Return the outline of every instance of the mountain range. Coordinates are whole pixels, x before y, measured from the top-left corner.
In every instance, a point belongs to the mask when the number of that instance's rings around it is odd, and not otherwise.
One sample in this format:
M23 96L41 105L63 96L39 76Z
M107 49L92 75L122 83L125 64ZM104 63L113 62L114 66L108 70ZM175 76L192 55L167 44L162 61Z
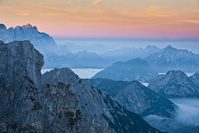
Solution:
M179 70L170 70L172 71L168 71L165 75L161 75L154 79L150 81L148 87L152 90L159 94L168 98L198 98L199 96L199 90L198 86L193 82L197 83L198 80L196 74L197 76L197 73L190 78L183 72Z
M103 46L106 52L103 52L102 47L98 45L94 44L90 47L91 46L84 46L72 44L61 45L57 45L52 37L44 32L40 32L37 27L30 24L26 24L26 25L7 28L4 24L0 24L0 40L6 43L14 41L19 41L28 40L34 44L35 48L41 52L44 56L45 64L43 68L51 69L55 67L60 68L60 67L81 68L101 68L99 69L105 68L115 62L122 61L126 61L131 60L135 58L141 58L147 61L151 66L154 69L159 73L166 72L170 70L180 70L186 72L194 72L199 71L198 67L199 63L199 55L186 50L178 49L174 48L171 46L161 49L157 47L153 46L148 46L145 48L135 48L129 47L117 49L112 49L107 46ZM67 47L71 47L75 53L71 52ZM81 47L81 51L74 50L79 48L76 47ZM83 51L87 49L90 51ZM94 52L100 53L98 54Z
M125 61L130 60L136 58L140 58L144 59L146 57L151 54L156 53L161 51L161 49L155 46L152 46L150 45L144 48L140 48L128 47L117 49L110 50L102 54L101 55L101 56L106 58L110 58L115 61Z
M0 31L1 31L0 35L0 39L6 43L14 41L19 41L28 40L32 42L30 43L33 43L35 47L36 48L42 53L46 55L47 54L46 51L47 50L51 52L53 52L53 49L57 46L55 42L52 37L47 34L43 32L39 32L36 26L33 26L30 24L25 25L21 26L16 26L15 28L11 27L7 29L7 28L4 24L0 24Z
M52 55L47 57L49 58L46 58L46 63L45 68L66 67L66 66L70 68L103 68L109 65L110 65L110 61L106 59L103 58L95 53L93 53L89 52L85 50L77 53L72 53L65 55Z
M109 94L119 102L122 106L131 111L137 113L141 116L144 117L150 115L155 115L163 117L172 118L174 115L177 108L177 106L169 100L157 94L137 81L125 82L127 81L115 81L108 79L86 79L87 82L92 85L96 88L103 91L108 93Z
M110 61L103 58L95 53L93 53L86 51L81 51L76 53L72 53L68 48L66 45L57 45L52 37L45 33L41 32L38 31L37 27L30 24L25 25L21 26L17 26L14 28L12 27L7 29L7 28L4 24L0 24L0 40L1 40L6 43L14 41L19 41L28 40L33 44L36 49L44 55L45 64L43 68L53 68L58 67L58 68L62 67L79 68L102 68L107 66L110 65Z
M189 73L195 72L199 70L198 65L199 67L199 55L197 54L195 54L187 50L178 49L174 48L170 45L165 48L161 49L161 51L156 53L151 54L146 57L145 60L149 62L149 63L157 72L162 73L166 72L170 70L180 70L186 72L191 72Z
M149 132L160 133L160 131L152 127L138 115L123 108L118 102L114 100L107 94L96 89L82 80L68 68L55 69L41 76L40 71L44 63L43 57L33 46L29 41L16 41L6 44L0 42L0 93L0 131L3 132L80 132L85 133L102 132L111 133L115 132L122 133L128 133L137 132L144 133Z
M114 80L118 80L129 81L137 80L143 82L147 82L151 80L151 79L156 77L157 75L158 77L158 73L150 66L148 62L142 59L138 58L123 62L120 61L115 63L114 63L110 66L101 71L92 77L93 78L106 78Z

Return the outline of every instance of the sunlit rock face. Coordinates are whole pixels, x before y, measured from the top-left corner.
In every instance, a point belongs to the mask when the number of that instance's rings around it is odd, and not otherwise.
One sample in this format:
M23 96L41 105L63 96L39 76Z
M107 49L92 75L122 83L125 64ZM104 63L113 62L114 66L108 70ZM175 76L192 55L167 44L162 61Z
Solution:
M39 32L36 26L33 26L30 24L25 25L21 26L17 26L14 28L12 27L7 29L7 28L4 24L0 24L0 31L2 31L0 35L0 39L6 43L14 41L17 41L30 40L32 44L33 43L36 48L38 48L42 45L47 46L52 45L56 45L55 42L52 37L45 33Z
M136 114L128 111L123 108L108 95L97 90L83 81L68 68L60 69L56 69L42 76L42 86L41 83L41 75L40 71L43 64L43 57L33 46L29 41L18 42L14 42L7 44L0 42L0 93L0 132L72 132L95 133L99 133L104 132L109 133L116 132L120 133L141 132L143 133L148 132L160 132L146 123L145 121Z
M25 25L21 26L17 26L14 28L12 27L7 29L7 28L4 24L0 24L0 40L1 40L6 43L8 43L14 41L20 41L29 40L34 46L38 51L44 55L48 55L50 52L51 54L55 52L57 48L57 46L55 42L52 37L45 33L41 32L39 32L36 26L33 26L30 24ZM68 52L67 50L64 52ZM52 50L54 49L55 51Z

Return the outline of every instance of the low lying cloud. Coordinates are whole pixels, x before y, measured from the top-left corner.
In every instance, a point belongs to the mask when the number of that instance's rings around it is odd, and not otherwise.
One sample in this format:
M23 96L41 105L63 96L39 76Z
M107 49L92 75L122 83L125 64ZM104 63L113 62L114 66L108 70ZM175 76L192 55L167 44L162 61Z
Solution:
M175 118L177 122L184 126L198 126L199 124L199 99L177 99L172 101L177 105L178 105L179 109L177 110L177 114L176 118Z
M144 118L147 122L148 122L153 126L164 131L168 131L171 132L179 129L182 130L183 130L183 127L190 127L190 129L191 129L199 125L199 99L171 99L171 101L175 103L179 108L176 110L176 114L174 118L170 119L171 118L166 118L153 115L150 115Z

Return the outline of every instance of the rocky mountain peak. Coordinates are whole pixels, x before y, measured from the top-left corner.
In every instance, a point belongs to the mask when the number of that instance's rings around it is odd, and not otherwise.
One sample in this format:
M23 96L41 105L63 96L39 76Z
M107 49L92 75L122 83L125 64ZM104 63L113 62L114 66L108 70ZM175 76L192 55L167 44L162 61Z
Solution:
M23 25L22 28L32 28L32 25L30 24L25 24L27 25Z
M107 94L96 89L82 80L68 68L59 69L55 69L47 73L42 76L42 85L40 88L41 76L40 70L43 65L43 57L33 46L29 41L17 41L6 44L1 44L0 47L0 118L0 132L62 132L101 133L101 132L110 133L118 132L119 133L142 132L155 132L159 133L161 132L152 127L138 115L125 109Z
M152 115L154 115L166 117L173 117L175 113L175 108L177 108L177 106L166 98L162 97L154 92L148 88L142 85L140 82L136 81L132 81L129 85L122 89L121 90L116 96L115 98L117 99L119 103L129 110L137 113L143 116Z
M148 87L159 94L169 98L183 98L188 97L192 98L195 97L199 97L199 91L195 84L191 81L191 80L184 72L177 70L173 70L168 72L164 75L161 75L154 79L150 81Z
M6 82L10 82L20 79L18 78L28 77L31 79L35 86L39 88L41 84L41 75L40 71L44 63L43 58L43 57L38 51L34 49L33 44L30 43L30 41L16 41L6 44L0 44L0 52L1 50L0 56L1 58L0 59L1 61L0 68L3 73L1 73L2 79L2 80Z
M3 42L8 43L14 41L18 41L29 40L34 46L36 48L44 55L47 55L49 53L53 53L57 50L57 46L55 42L52 37L45 33L39 32L36 26L32 26L31 24L25 24L27 25L19 26L14 27L16 28L11 27L7 29L3 28L5 29L4 31L0 33L0 40L5 41ZM1 27L5 27L3 25L3 23Z
M169 71L170 70L180 70L186 72L193 72L198 71L199 59L199 55L195 54L190 51L186 50L173 48L172 46L166 46L168 47L164 48L160 51L156 53L153 53L149 55L145 58L156 71L160 72L164 72L164 73Z
M144 49L151 50L159 50L159 48L155 46L151 45L149 45Z
M130 81L137 80L143 82L147 82L151 79L157 76L158 74L149 64L148 62L140 58L136 58L128 61L122 62L121 61L119 62L114 63L110 66L101 71L91 78L106 78L119 81L117 80Z
M161 50L166 51L173 51L178 50L170 45L169 45Z
M79 102L80 112L81 110L82 115L86 117L88 121L96 121L97 119L101 119L101 123L100 121L97 123L101 124L102 121L105 125L108 121L109 124L107 124L117 132L126 133L134 131L135 132L139 132L140 128L134 126L137 125L138 127L137 123L134 123L131 119L137 119L137 115L133 118L132 116L134 115L127 115L128 111L123 108L107 94L97 90L93 87L88 84L83 80L82 80L68 68L62 68L60 69L55 69L42 75L42 83L45 87L46 84L48 86L52 84L58 83L62 83L69 86L69 90L75 94L78 102ZM129 121L125 124L126 123L120 123L120 120L124 120ZM132 122L135 124L128 124L129 122L132 123ZM129 118L125 117L128 116Z
M4 24L0 24L0 30L6 30L7 29L5 25Z
M166 75L167 76L171 76L175 78L188 78L188 77L183 71L177 70L171 70L167 72Z
M20 29L22 27L18 25L17 26L16 25L14 29Z

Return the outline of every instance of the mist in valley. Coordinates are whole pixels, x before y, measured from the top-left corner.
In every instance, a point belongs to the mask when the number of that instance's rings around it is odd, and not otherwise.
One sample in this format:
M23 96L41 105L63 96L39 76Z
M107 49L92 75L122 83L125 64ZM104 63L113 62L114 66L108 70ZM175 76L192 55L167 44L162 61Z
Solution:
M194 126L194 127L199 125L199 99L169 99L173 102L180 108L177 109L177 113L175 118L176 122L183 126Z

